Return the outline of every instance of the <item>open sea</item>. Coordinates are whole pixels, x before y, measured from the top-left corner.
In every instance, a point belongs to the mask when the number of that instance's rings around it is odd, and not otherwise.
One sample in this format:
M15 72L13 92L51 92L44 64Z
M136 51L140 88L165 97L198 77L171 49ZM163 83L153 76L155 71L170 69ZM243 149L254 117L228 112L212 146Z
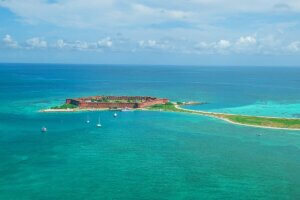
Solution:
M96 95L143 95L169 98L173 101L200 101L208 104L188 107L194 109L253 115L300 117L300 67L205 67L175 66L62 65L46 64L0 64L0 200L88 200L111 199L145 200L178 199L191 200L206 199L230 199L234 200L271 199L285 200L290 199L300 199L300 131L273 130L235 125L209 117L178 113L136 111L132 112L120 112L117 118L113 118L113 112L43 113L37 111L64 103L66 98ZM101 118L102 128L95 128L99 114ZM48 127L48 133L41 133L41 126ZM84 123L89 114L90 124Z

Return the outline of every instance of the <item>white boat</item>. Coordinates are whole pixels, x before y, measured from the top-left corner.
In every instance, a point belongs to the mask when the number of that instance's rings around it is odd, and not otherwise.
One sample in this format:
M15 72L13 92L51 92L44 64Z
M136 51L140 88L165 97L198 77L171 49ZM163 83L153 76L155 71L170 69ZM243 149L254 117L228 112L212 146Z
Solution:
M117 113L113 113L115 114L112 116L117 117Z
M126 107L125 109L122 109L122 112L132 111L133 110Z
M47 128L46 127L42 127L41 130L41 132L47 132Z
M96 127L101 127L102 126L100 122L100 115L98 118L98 124L97 122Z
M87 116L87 118L86 123L90 123L89 116Z

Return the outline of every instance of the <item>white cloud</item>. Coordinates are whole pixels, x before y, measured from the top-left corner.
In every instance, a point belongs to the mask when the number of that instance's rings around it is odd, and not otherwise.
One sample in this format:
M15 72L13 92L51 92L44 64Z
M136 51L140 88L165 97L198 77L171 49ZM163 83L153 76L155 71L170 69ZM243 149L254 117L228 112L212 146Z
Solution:
M145 1L133 0L129 1L117 0L65 0L57 1L35 0L1 0L0 5L1 6L9 9L28 23L33 23L46 22L60 26L79 27L87 28L86 27L102 29L109 27L123 27L142 26L171 21L182 21L190 23L195 27L199 26L208 25L212 21L219 19L224 19L228 14L235 13L249 13L266 12L270 13L274 11L290 9L291 11L300 12L300 2L295 0L276 1L272 0L254 0L250 1L230 0L178 0L171 3L156 0L150 1Z
M97 44L98 44L98 47L103 48L111 48L113 44L113 42L110 37L109 37L99 40Z
M64 50L89 51L99 52L108 51L115 51L130 52L145 51L186 53L209 54L222 54L226 55L231 54L250 54L273 55L282 55L300 52L300 41L283 41L279 38L272 35L268 35L263 37L256 36L242 36L235 39L227 40L229 39L222 39L208 42L204 41L199 42L195 40L184 38L180 40L163 38L159 39L126 40L122 39L107 37L93 41L78 40L72 41L66 41L62 39L59 39L55 41L47 41L38 37L30 38L19 44L9 35L5 35L2 42L7 46L13 48L17 48L25 50L38 49L49 49L54 48Z
M211 43L203 42L203 41L195 45L195 48L197 53L206 54L226 54L230 52L230 47L232 46L231 42L227 40L222 39L216 42L209 42Z
M172 10L164 8L155 8L147 6L140 4L133 4L132 7L134 12L140 16L143 17L143 16L145 17L150 15L152 17L163 19L177 19L182 20L193 16L193 13L191 12L179 10Z
M0 2L0 6L8 8L19 16L23 18L26 22L33 23L46 22L61 26L82 27L97 25L102 24L111 16L116 16L115 10L113 4L113 0L89 0L88 3L84 0L75 0L55 1L51 2L43 0L29 0L25 1L21 0L5 0Z
M236 43L238 46L246 46L255 45L256 43L256 38L251 36L242 37L244 36L240 37Z
M121 51L129 52L142 50L146 50L160 52L169 52L186 53L209 54L255 54L272 55L285 54L289 52L300 52L300 41L296 41L284 46L281 40L278 39L271 35L260 38L256 36L243 36L230 40L222 39L210 42L205 41L199 42L185 39L180 41L172 40L163 40L151 39L135 41L117 42L116 43L109 37L104 38L94 42L87 42L78 40L74 42L66 42L63 40L57 40L54 46L56 48L69 50L92 51L116 50Z
M148 39L150 40L142 40L138 41L138 44L140 48L145 49L155 49L166 50L170 50L170 51L174 49L170 44L169 41L160 41L154 40Z
M26 40L26 44L28 45L28 48L47 48L47 42L44 40L38 37L36 37Z
M58 40L57 40L55 45L54 46L61 49L65 48L67 45L68 44L63 41L65 40L60 39Z
M7 34L3 39L4 44L9 47L14 48L18 48L21 46L19 46L17 41L14 40L11 36Z
M62 39L58 39L60 40L57 40L55 44L53 46L59 49L63 49L76 50L80 50L84 51L86 50L90 50L92 47L93 46L95 47L96 45L92 45L87 42L83 41L77 40L73 42L66 42ZM95 42L94 44L96 44Z
M209 11L213 10L227 12L237 12L235 11L244 12L268 12L277 11L282 9L287 10L285 9L290 9L294 11L298 11L299 13L300 7L300 2L296 0L286 0L282 1L268 0L253 0L249 1L233 0L191 0L189 1L193 3L203 7L205 9L209 10Z
M294 52L300 52L300 41L295 41L291 43L290 43L287 48L289 51Z
M98 48L98 46L96 42L89 42L77 40L78 41L73 42L65 43L65 47L68 49L74 50L85 51L96 51Z
M89 50L90 49L90 45L86 42L85 41L81 41L77 40L74 44L71 44L71 47L78 50Z
M231 41L222 39L216 42L204 42L204 41L197 43L194 47L196 53L201 54L250 54L273 55L280 55L286 54L289 52L300 52L300 41L294 41L288 45L284 45L282 41L272 35L262 37L252 36L242 36L235 40Z
M219 49L226 49L230 47L231 45L230 41L226 40L221 40L216 44L216 48Z
M204 49L212 47L211 46L211 45L207 43L202 41L203 42L201 42L197 44L196 45L195 47L200 49Z
M34 24L41 22L46 22L60 26L77 27L87 28L85 27L100 29L104 29L108 27L128 26L149 24L167 21L170 20L178 20L191 19L193 15L191 14L192 12L179 9L171 9L165 6L152 7L147 5L142 4L136 0L131 1L109 0L89 0L87 4L87 0L68 0L51 2L43 0L5 0L0 2L0 6L8 8L17 15L23 18L26 22Z
M257 46L258 52L260 52L262 54L269 55L274 54L272 55L277 55L281 53L283 53L285 54L284 50L284 46L283 41L279 38L275 37L272 35L268 35L257 39Z
M73 42L66 42L62 39L57 40L53 46L53 47L61 49L77 50L82 51L102 51L103 49L107 49L112 48L113 44L113 42L111 38L110 37L106 37L96 42L89 42L85 41L77 40Z
M142 40L138 42L140 47L144 47L142 48L147 47L155 47L157 43L155 40L148 40L146 41Z
M172 2L155 0L149 1L131 0L129 1L117 0L27 0L0 0L0 6L8 9L17 15L21 20L34 25L41 23L46 24L52 24L60 27L67 28L71 27L71 30L78 30L78 35L84 35L84 31L95 31L95 35L99 33L115 36L113 41L110 37L101 39L93 38L94 42L87 42L85 38L78 38L78 42L60 40L56 42L55 47L60 49L97 50L111 49L115 50L121 45L120 41L116 41L116 32L123 34L131 40L132 48L137 46L144 49L186 49L194 50L195 45L198 52L202 49L209 49L213 52L219 51L226 52L233 51L241 53L246 52L254 52L265 51L272 46L254 36L247 36L239 37L246 33L251 34L255 33L262 34L273 34L274 30L280 32L276 34L279 35L285 33L292 29L290 35L296 35L300 31L294 31L299 25L297 18L292 21L290 17L285 21L285 17L280 20L271 17L275 12L286 12L287 10L293 14L300 11L300 0L254 0L250 1L232 0L177 0ZM32 40L29 45L44 49L47 45ZM190 42L186 43L179 41L181 37L189 38ZM69 28L66 32L74 37ZM205 42L199 44L199 37ZM144 38L155 38L150 41ZM226 41L222 38L231 38ZM250 19L245 23L240 22ZM278 48L277 45L272 48ZM286 39L289 34L285 35ZM167 40L171 42L163 42ZM252 16L259 13L259 15Z
M253 53L258 52L257 39L255 37L251 36L241 36L236 42L234 47L234 51L237 53Z

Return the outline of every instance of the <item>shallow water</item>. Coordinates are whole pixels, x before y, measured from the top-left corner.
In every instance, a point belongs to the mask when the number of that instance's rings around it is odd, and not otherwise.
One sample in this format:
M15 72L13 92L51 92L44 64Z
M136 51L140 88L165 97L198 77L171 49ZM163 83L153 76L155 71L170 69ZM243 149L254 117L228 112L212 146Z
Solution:
M220 120L201 116L178 113L148 112L120 112L117 118L113 118L113 112L47 113L38 113L37 110L63 103L65 98L99 94L114 95L150 95L170 98L174 101L202 101L210 104L192 107L196 109L276 116L286 116L297 117L300 112L300 68L277 68L197 67L119 66L44 65L0 64L0 199L296 199L300 198L300 132L292 131L263 129L233 125ZM99 114L103 128L95 128ZM46 126L49 130L45 135L39 131L42 126ZM85 123L88 114L91 121L90 125Z

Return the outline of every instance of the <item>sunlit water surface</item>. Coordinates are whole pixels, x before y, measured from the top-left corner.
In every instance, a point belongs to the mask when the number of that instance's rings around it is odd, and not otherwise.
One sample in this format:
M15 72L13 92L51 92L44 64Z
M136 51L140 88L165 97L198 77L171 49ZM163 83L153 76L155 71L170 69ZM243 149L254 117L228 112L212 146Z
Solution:
M300 68L228 67L126 66L54 65L0 64L0 199L129 199L295 199L300 199L300 132L242 127L207 117L178 113L150 112L120 112L117 118L113 118L113 112L47 113L39 113L38 110L64 103L65 98L99 94L112 95L145 95L167 97L174 101L201 101L209 104L189 107L194 109L254 115L300 117ZM102 127L95 128L100 114ZM41 126L49 128L47 133L40 133ZM90 124L85 123L87 116L92 120Z

